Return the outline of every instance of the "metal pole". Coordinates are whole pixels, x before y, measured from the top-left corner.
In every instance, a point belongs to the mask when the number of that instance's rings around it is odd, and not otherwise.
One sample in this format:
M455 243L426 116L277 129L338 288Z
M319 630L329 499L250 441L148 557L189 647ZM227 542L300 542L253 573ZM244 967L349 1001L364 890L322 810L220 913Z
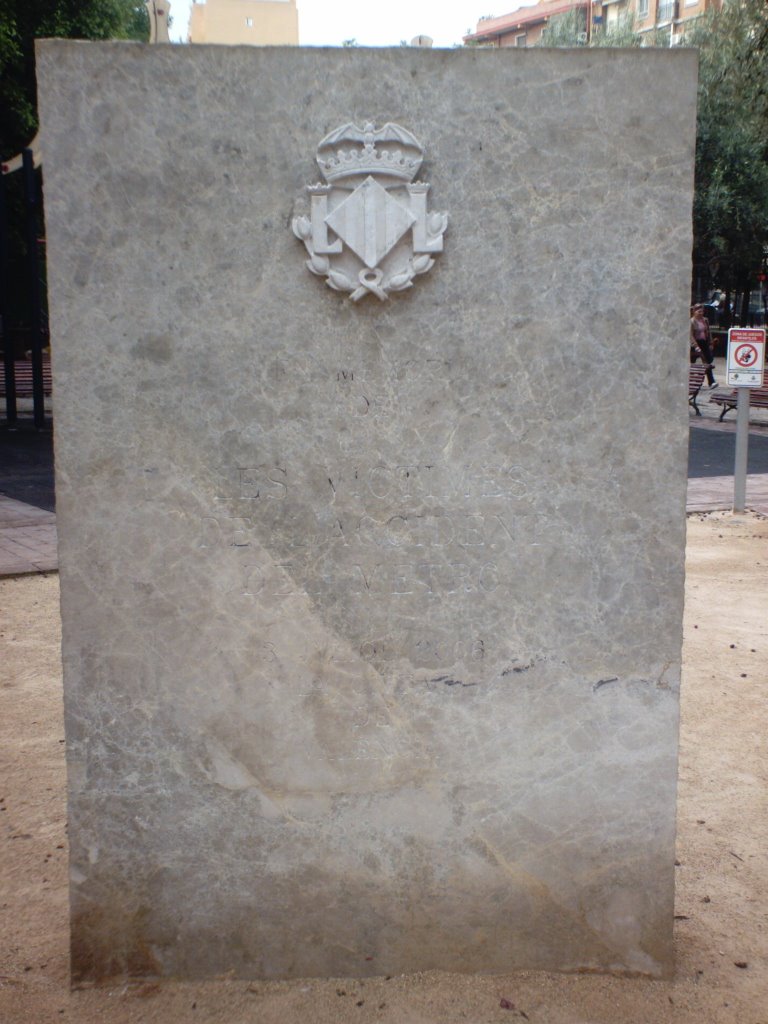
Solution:
M738 513L744 513L746 504L746 486L747 468L749 412L750 400L750 388L740 386L737 390L737 415L735 461L734 474L734 489L733 512Z
M35 174L33 152L28 148L23 151L23 165L28 271L32 320L31 357L32 363L34 424L39 430L45 426L44 388L42 358L43 341L42 336L42 312L39 261L38 257L37 222L38 195Z
M9 242L5 176L0 170L0 339L3 345L3 356L6 398L6 418L8 426L15 426L17 421L17 410L14 365L14 358L9 331L8 300L8 286L7 281L9 269L8 253L9 249Z

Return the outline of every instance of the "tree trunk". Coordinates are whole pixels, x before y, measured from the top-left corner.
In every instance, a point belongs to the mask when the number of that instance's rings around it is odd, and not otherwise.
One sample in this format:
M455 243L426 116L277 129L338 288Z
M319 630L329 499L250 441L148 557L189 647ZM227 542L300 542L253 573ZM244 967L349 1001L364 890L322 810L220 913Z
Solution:
M730 286L728 286L725 291L724 303L720 326L726 329L730 328L731 324L731 293Z
M742 326L750 326L749 317L749 310L750 290L747 282L743 286L740 322Z

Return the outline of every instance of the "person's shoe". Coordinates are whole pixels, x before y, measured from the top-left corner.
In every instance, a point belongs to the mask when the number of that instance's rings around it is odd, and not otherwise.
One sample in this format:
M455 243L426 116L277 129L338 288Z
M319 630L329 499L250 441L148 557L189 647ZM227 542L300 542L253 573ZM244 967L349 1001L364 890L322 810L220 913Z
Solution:
M713 381L709 386L709 390L714 390L720 386L718 382L717 381Z

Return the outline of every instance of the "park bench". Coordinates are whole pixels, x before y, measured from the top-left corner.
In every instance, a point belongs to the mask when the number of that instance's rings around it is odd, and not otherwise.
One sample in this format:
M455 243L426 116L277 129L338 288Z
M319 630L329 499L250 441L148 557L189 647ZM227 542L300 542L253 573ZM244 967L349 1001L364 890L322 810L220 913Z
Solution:
M32 362L24 360L14 361L15 390L17 398L33 397L33 379ZM44 359L42 364L43 370L43 388L45 396L50 396L52 392L52 385L51 364L49 359ZM6 386L4 368L0 362L0 397L6 396Z
M719 418L720 422L728 412L737 407L737 390L722 388L714 392L710 397L710 401L723 406ZM768 408L768 370L764 370L762 386L750 389L750 408Z
M706 366L691 365L689 368L689 378L688 399L689 405L692 405L697 416L702 416L697 403L697 398L705 380L706 370Z

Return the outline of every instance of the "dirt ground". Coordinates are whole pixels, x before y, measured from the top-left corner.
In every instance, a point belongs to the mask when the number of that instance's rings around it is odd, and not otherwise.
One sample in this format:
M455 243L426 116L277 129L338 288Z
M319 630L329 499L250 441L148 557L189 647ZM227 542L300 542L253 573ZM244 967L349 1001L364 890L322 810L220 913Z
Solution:
M273 983L220 980L204 983L143 983L69 992L68 979L64 752L59 654L58 578L55 574L0 580L0 1024L46 1024L56 1022L262 1024L481 1024L521 1020L544 1024L768 1024L768 788L768 519L714 512L688 519L687 575L678 836L675 979L667 982L588 975L563 975L527 972L493 977L435 973L357 981L342 979Z

